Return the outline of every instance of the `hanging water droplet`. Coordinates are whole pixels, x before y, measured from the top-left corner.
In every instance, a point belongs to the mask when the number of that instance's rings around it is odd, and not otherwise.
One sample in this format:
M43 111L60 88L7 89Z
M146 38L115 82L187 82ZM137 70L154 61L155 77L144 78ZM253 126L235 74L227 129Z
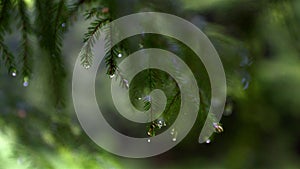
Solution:
M128 80L124 79L123 78L123 82L126 88L129 89L129 84Z
M23 86L26 87L30 84L27 82L23 82Z
M62 23L62 25L60 26L65 27L66 25L66 23Z
M120 54L119 52L118 57L121 58L122 56L121 52Z
M113 75L109 75L110 79L114 78L115 76L115 74L111 74Z
M91 66L89 63L85 62L84 61L83 66L85 69L89 69Z
M138 100L139 100L143 99L139 97Z
M159 119L158 119L156 124L160 130L163 126L166 126L166 124L163 118Z
M14 69L13 71L12 69L11 75L14 77L16 77L17 73L18 72Z
M26 87L29 85L29 79L26 75L23 80L23 86Z
M170 133L172 135L176 134L175 133L175 129L173 128Z
M151 96L148 95L144 97L143 100L149 102L151 101Z
M158 128L161 129L163 125L162 121L160 119L157 124Z
M172 140L173 142L177 141L177 137L178 133L174 128L171 130L171 135L173 136Z
M146 141L149 143L152 141L149 139Z
M249 80L248 80L245 78L243 78L242 81L243 89L246 90L249 86Z
M17 70L15 68L11 68L13 69L10 69L11 74L14 78L17 74Z
M211 143L211 141L212 140L208 139L206 141L207 144Z
M213 123L213 127L215 128L215 132L220 133L224 131L223 126L222 128L221 124L217 123Z

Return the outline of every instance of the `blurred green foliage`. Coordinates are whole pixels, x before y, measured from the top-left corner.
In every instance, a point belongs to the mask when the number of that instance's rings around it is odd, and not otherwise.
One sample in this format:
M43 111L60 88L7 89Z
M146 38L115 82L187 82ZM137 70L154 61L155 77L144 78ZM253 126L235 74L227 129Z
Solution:
M39 49L35 49L38 55L33 58L34 62L33 75L29 86L25 89L19 82L19 77L14 78L7 74L6 70L1 65L0 91L0 169L37 168L61 169L78 168L129 169L144 168L180 169L184 168L197 169L201 168L212 169L300 169L300 134L299 129L300 111L300 34L298 30L300 26L300 0L183 0L179 1L167 0L162 1L156 0L145 1L141 0L104 0L98 3L107 5L116 17L140 11L156 11L165 12L177 15L189 20L205 32L216 48L223 62L226 72L228 88L228 101L222 121L225 132L215 136L210 144L198 144L197 140L202 126L201 120L206 115L200 115L197 123L187 137L173 149L159 156L140 160L117 157L101 149L91 141L81 128L77 120L70 97L71 82L71 75L74 63L82 45L82 40L89 23L83 20L81 14L73 25L68 25L69 31L64 35L63 52L67 75L65 82L66 107L61 108L54 107L49 97L52 93L47 76L51 67L45 60L45 53ZM5 36L4 41L14 54L17 50L17 43L20 38L20 33L13 33ZM158 37L150 37L145 45L165 48L169 48L158 43ZM206 79L199 76L198 80L203 82L204 93L209 97L209 88ZM190 60L191 69L200 65ZM91 6L87 5L82 7L81 12ZM180 49L187 50L184 46Z

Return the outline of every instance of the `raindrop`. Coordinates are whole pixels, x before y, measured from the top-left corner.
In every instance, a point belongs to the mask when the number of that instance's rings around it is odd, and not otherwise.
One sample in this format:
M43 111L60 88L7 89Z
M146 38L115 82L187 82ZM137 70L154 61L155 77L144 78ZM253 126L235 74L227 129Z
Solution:
M119 52L118 57L121 58L122 56L121 52L120 54Z
M138 100L139 100L143 99L139 97Z
M177 138L175 137L171 140L174 142L178 141L177 140Z
M84 62L83 65L83 66L85 69L89 69L91 67L89 63L88 62Z
M147 95L149 96L146 96L142 99L145 101L150 102L151 100L151 96Z
M123 81L125 85L125 86L128 90L129 87L129 84L128 80L124 79L123 80Z
M26 87L29 85L29 80L28 82L29 79L26 75L23 80L23 86Z
M170 133L172 135L176 134L175 133L175 129L173 128Z
M247 78L242 78L243 89L246 90L249 86L249 80L245 79Z
M215 128L215 132L220 133L224 131L223 126L222 128L221 124L217 123L213 123L213 127Z
M60 26L65 27L66 25L66 23L62 23L62 25Z
M109 75L110 79L114 78L115 76L115 74L111 74L113 75Z
M29 85L28 81L24 81L23 84L24 87L27 87Z
M146 141L149 143L152 141L149 139Z
M160 128L158 129L162 128L163 124L161 120L159 120L157 124L157 126Z
M208 139L206 141L207 144L211 143L211 141L212 140Z
M164 120L165 119L160 119L157 121L157 125L160 130L163 126L166 126L166 124Z
M12 76L15 77L17 74L17 70L14 68L13 67L10 71Z

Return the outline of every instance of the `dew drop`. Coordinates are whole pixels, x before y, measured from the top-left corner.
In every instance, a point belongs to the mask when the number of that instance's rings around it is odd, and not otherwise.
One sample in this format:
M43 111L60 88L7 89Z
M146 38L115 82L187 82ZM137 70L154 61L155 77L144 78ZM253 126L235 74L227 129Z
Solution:
M177 140L177 138L175 137L171 140L174 142L178 141Z
M146 96L142 99L145 101L150 102L151 100L151 96L147 95L149 96Z
M152 141L149 139L146 141L149 143Z
M123 78L123 83L124 83L126 88L128 89L129 88L129 84L128 80L124 79Z
M213 127L215 128L215 132L220 133L222 133L224 130L222 126L220 125L222 124L217 123L213 123Z
M211 141L212 140L208 139L206 141L207 144L211 143Z
M62 25L60 26L65 27L66 25L66 23L62 23Z
M138 98L138 100L141 100L143 98Z
M158 120L157 123L158 128L160 129L165 126L166 126L166 124L163 118L162 118Z
M11 68L13 69L10 69L11 75L14 77L16 77L17 73L17 70L15 68Z
M113 75L109 75L110 79L114 78L115 76L115 74L111 74Z
M243 78L242 81L243 89L246 90L249 86L249 80L248 80L245 78Z
M89 69L90 67L90 65L85 65L84 67L85 69Z
M172 135L176 134L175 133L175 129L173 128L170 133Z
M29 85L28 81L24 81L23 84L24 87L27 87Z
M120 54L119 52L118 57L121 58L122 56L121 52Z
M26 87L29 85L29 79L26 75L23 80L23 86Z
M163 125L163 121L161 120L159 120L157 124L157 126L160 128L158 129L162 128Z

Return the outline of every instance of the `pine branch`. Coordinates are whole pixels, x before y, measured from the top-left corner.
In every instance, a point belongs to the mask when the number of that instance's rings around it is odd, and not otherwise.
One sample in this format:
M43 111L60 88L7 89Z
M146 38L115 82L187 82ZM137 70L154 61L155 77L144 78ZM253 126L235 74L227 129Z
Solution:
M86 12L84 15L86 20L91 19L94 17L102 17L100 16L104 14L102 13L103 7L99 7L97 8L92 8L91 10L87 11Z
M64 89L63 85L65 80L66 72L65 74L64 64L62 58L61 50L62 46L62 40L64 31L64 27L62 25L68 18L68 12L67 8L65 4L65 0L61 0L55 4L53 1L47 1L43 2L39 1L36 1L36 8L37 12L36 25L41 25L37 30L37 32L40 36L40 44L42 48L46 51L49 57L51 70L51 79L50 84L51 82L54 92L55 100L57 106L62 106L63 104ZM54 15L54 17L48 17Z
M110 16L106 14L99 16L98 18L91 23L87 33L85 35L84 41L84 45L79 54L81 58L82 65L86 68L89 68L93 61L93 57L94 55L92 49L94 45L96 40L100 37L101 28L102 28L110 22Z
M20 19L19 28L20 29L21 29L22 34L21 51L19 55L20 55L20 58L22 58L22 64L23 64L21 69L22 75L25 78L29 78L31 74L32 58L31 60L32 53L29 36L32 31L31 30L31 26L30 21L28 15L26 11L26 5L24 1L23 0L19 0L18 3L18 10Z
M122 87L126 87L124 88L129 89L129 84L128 80L123 76L125 75L122 75L121 71L118 69L116 69L116 74L117 78L116 76L117 79L120 78L120 86ZM114 76L110 76L111 78Z
M2 59L3 59L5 65L10 73L12 73L16 71L16 66L13 54L10 52L5 44L4 45L1 39L0 40L0 54L2 55Z
M97 8L93 8L85 13L85 18L87 19L96 18L91 24L89 28L88 27L88 31L85 35L84 41L84 45L80 52L81 62L84 67L88 69L92 64L94 55L92 49L94 45L96 40L100 37L100 32L103 31L105 35L105 61L107 69L107 73L111 78L119 74L117 65L116 58L121 57L122 57L123 53L119 45L114 46L113 48L112 43L111 27L106 25L112 21L111 17L109 13L109 8L103 7L99 7ZM121 85L124 86L128 86L128 81L126 84L126 79L125 79L121 77Z
M85 4L91 3L91 0L78 0L78 1L70 5L69 5L68 9L69 7L69 17L71 20L71 16L72 18L79 10L79 8Z
M1 57L5 65L10 73L14 73L16 70L16 66L15 59L13 55L9 50L7 46L3 43L3 37L5 33L9 30L9 27L10 11L12 8L13 7L11 1L9 0L4 0L0 1L1 12L0 19L0 53L2 57Z

